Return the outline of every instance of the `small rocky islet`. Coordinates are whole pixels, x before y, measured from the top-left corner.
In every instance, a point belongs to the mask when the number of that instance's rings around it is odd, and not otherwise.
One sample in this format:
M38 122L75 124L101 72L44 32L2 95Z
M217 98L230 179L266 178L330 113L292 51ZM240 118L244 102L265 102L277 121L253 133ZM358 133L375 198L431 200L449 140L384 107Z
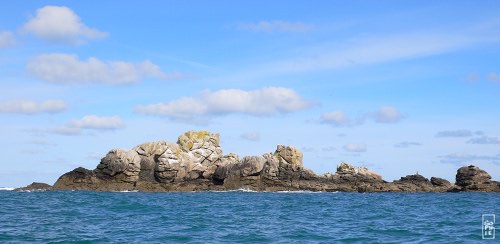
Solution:
M488 173L473 165L461 167L457 171L455 184L438 177L427 178L418 174L406 176L392 182L384 181L380 175L364 167L357 167L341 162L334 174L330 173L318 175L303 166L303 154L295 147L278 145L274 153L268 153L258 156L246 156L240 159L238 155L231 153L224 155L220 146L219 134L206 131L189 131L179 136L176 143L162 141L145 143L137 146L131 150L113 149L103 158L93 171L80 167L62 175L52 187L38 183L16 190L36 190L41 187L45 190L80 190L103 191L145 191L149 192L186 191L221 191L243 189L258 191L318 191L331 192L335 191L350 192L460 192L467 191L500 192L500 182L493 181Z

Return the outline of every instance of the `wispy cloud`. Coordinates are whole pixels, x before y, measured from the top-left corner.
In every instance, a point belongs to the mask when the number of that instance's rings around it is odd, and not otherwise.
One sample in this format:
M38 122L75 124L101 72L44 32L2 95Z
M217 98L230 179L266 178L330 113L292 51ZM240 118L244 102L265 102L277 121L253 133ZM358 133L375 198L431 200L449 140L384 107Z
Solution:
M476 160L477 161L489 161L498 164L500 160L500 154L494 155L495 156L487 155L468 154L466 153L454 153L446 155L440 156L438 157L441 158L440 162L443 163L448 163L458 165L463 165L474 164Z
M37 10L35 15L26 22L21 29L22 32L29 33L34 35L41 39L52 42L70 44L81 44L86 42L86 40L106 37L108 34L93 28L88 27L83 23L78 15L70 8L63 6L46 6Z
M422 144L418 142L407 141L403 141L403 142L396 143L394 146L394 147L399 148L407 148L413 146L421 146Z
M50 133L64 135L77 135L81 134L83 130L94 130L107 131L114 130L124 127L123 123L120 117L116 116L102 117L94 115L88 115L78 119L72 120L65 125L52 128L47 131Z
M362 152L366 152L367 150L367 145L363 143L352 143L348 144L345 144L343 147L344 150L348 152L355 152L357 153Z
M491 72L488 76L488 80L494 82L500 82L500 75L495 72Z
M338 127L349 126L355 126L364 124L368 120L372 120L376 123L395 123L399 122L405 118L406 116L401 113L397 108L388 106L384 106L375 111L365 113L357 118L353 119L349 118L343 111L328 112L321 115L320 120L321 123L328 124Z
M380 123L395 123L400 121L406 117L395 107L383 106L385 107L382 107L378 110L374 112L367 114L367 116L371 117L375 122Z
M251 23L240 23L236 25L237 29L242 30L257 32L264 32L269 33L278 32L299 33L308 32L314 29L314 25L301 22L292 22L277 20L271 21L262 21Z
M242 134L241 133L240 138L241 138L245 140L252 141L258 141L260 140L260 136L259 133L255 132L247 132Z
M171 74L167 74L161 71L160 67L147 60L138 63L119 61L102 61L96 58L92 57L85 60L79 60L77 55L57 53L51 54L42 54L30 59L27 65L27 72L38 78L51 82L63 84L94 83L105 83L118 85L135 83L147 78L157 78L161 79L180 78L180 74L175 73Z
M0 31L0 48L2 48L10 46L15 44L16 42L16 41L13 34L9 31Z
M137 113L151 115L160 115L176 121L189 122L195 122L207 117L221 115L233 114L237 113L255 116L270 116L298 111L310 107L313 103L300 96L292 89L281 87L267 87L261 89L253 90L227 89L215 91L204 91L199 97L186 97L162 103L148 105L138 106L133 110Z
M434 136L438 138L445 137L471 137L473 134L474 133L470 130L462 129L460 130L454 130L440 131Z
M250 77L255 79L272 75L291 74L322 71L323 70L337 70L385 63L419 58L437 55L452 52L490 43L498 42L498 36L485 35L479 32L469 31L455 32L444 30L437 30L435 31L415 31L405 32L389 35L366 35L342 40L337 40L331 43L319 43L315 45L301 47L298 55L283 59L266 62L225 77L226 80L232 80L238 77Z
M338 150L334 147L332 146L328 147L326 147L322 148L322 151L325 152L330 152Z
M472 144L500 144L500 138L496 137L481 136L483 137L472 138L467 141L467 143Z
M1 102L0 105L0 113L9 113L26 114L33 115L31 114L47 113L51 113L51 114L63 112L67 109L67 105L64 101L60 100L48 100L44 101L24 100L19 100L15 101Z

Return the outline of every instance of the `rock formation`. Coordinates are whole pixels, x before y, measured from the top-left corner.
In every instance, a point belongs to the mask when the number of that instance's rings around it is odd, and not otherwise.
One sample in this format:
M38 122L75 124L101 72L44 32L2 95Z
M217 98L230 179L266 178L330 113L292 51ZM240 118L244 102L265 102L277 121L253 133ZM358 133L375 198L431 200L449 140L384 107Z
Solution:
M491 181L491 176L485 171L480 169L473 165L469 165L471 166L466 166L462 167L457 170L456 179L456 185L461 188L462 191L497 191L498 193L498 188L500 188L500 182Z
M53 187L51 185L44 183L34 182L29 185L25 187L22 187L14 189L16 191L44 191L49 190Z
M103 158L94 170L78 168L61 176L53 186L53 190L82 190L115 191L133 190L146 191L193 191L249 189L259 191L278 191L299 190L322 191L379 192L435 192L458 191L491 191L500 192L500 186L498 182L491 181L491 177L484 171L474 166L463 167L458 170L455 185L444 179L433 177L430 180L420 175L409 175L393 182L385 182L380 175L364 167L356 167L346 163L341 163L334 174L329 173L318 175L303 166L303 154L297 149L290 146L278 145L275 151L261 155L240 157L232 153L224 155L220 146L219 135L205 131L190 131L180 135L176 143L163 141L143 143L130 150L113 149Z

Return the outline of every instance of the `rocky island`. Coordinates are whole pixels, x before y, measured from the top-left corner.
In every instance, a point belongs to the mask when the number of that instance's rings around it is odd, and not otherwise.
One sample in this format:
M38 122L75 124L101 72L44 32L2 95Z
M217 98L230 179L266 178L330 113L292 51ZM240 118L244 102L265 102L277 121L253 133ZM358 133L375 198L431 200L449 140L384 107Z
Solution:
M472 165L459 168L456 175L456 180L454 184L442 178L433 177L429 179L417 174L406 176L392 182L384 181L380 175L364 167L355 167L346 163L341 163L334 174L330 173L318 175L303 166L302 153L294 147L278 145L274 152L256 156L246 156L242 158L232 153L224 155L220 145L219 134L205 131L190 131L180 135L176 143L163 141L143 143L130 150L113 149L103 158L93 171L80 167L61 176L53 185L52 190L130 191L195 191L247 189L257 191L318 191L373 192L454 192L469 191L500 192L500 182L493 181L488 173Z

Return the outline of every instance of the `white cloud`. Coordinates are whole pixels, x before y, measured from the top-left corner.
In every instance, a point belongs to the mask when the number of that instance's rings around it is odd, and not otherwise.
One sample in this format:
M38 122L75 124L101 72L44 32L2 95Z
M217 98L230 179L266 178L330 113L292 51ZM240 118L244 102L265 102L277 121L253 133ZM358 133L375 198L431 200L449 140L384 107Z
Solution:
M401 148L407 148L411 146L421 146L422 144L418 142L406 141L402 141L404 142L400 142L394 145L394 147Z
M81 134L83 130L99 130L104 131L115 130L123 127L123 122L119 116L101 117L94 115L88 115L78 119L72 120L65 125L52 128L47 131L50 133L64 135L72 136Z
M161 71L159 67L148 60L136 63L119 61L102 61L96 58L91 57L86 60L79 60L78 56L74 55L57 53L51 54L42 54L30 59L27 65L27 71L32 75L36 77L50 82L70 84L75 83L95 83L126 84L135 83L147 78L158 78L162 79L173 78L179 78L179 74L166 74Z
M469 130L463 129L461 130L456 130L444 131L440 131L434 136L437 137L471 137L473 134L473 132Z
M80 119L74 120L73 120L69 123L70 127L74 128L89 129L108 130L112 130L120 128L123 124L121 118L117 116L107 117L99 117L95 115L87 115Z
M15 44L16 42L16 41L12 32L6 31L0 31L0 48L2 48L10 46Z
M364 124L367 119L371 119L377 123L395 123L400 121L406 117L396 108L394 107L383 106L378 111L368 112L359 117L355 120L351 120L343 111L328 112L321 115L320 120L321 123L329 124L337 127L344 126L355 126Z
M376 123L395 123L400 121L405 118L405 116L401 114L399 110L397 108L385 106L379 109L379 110L374 112L370 114Z
M483 137L472 138L467 141L467 143L472 144L500 144L500 138L496 137L481 136Z
M300 33L312 31L314 27L313 25L300 22L291 22L276 20L273 21L261 21L254 23L241 23L237 24L237 29L250 31L257 32L266 32L268 33L279 32Z
M61 100L48 100L44 101L22 100L14 101L0 103L0 113L11 113L26 114L49 113L58 113L63 111L67 109L67 106L65 102Z
M336 126L346 126L351 124L350 120L345 114L343 111L335 111L333 112L329 112L322 114L320 119L322 124L323 123L330 124Z
M205 91L198 97L185 97L180 99L162 103L141 106L137 106L134 110L137 113L164 116L174 120L190 122L198 120L202 117L208 116L234 114L235 113L246 114L256 116L270 116L298 111L310 107L312 103L299 96L294 90L288 88L278 87L268 87L260 89L247 91L238 89L227 89L215 91Z
M246 132L239 136L243 139L251 141L258 141L260 140L260 136L259 133L255 132Z
M22 31L32 34L44 40L60 43L73 44L80 44L85 42L86 40L106 37L107 33L88 27L83 23L78 15L74 11L67 7L63 6L46 6L37 10L36 15L29 20L22 28Z
M347 144L343 146L343 148L345 151L352 152L366 152L367 150L367 145L362 143L360 144L350 143L352 144Z

